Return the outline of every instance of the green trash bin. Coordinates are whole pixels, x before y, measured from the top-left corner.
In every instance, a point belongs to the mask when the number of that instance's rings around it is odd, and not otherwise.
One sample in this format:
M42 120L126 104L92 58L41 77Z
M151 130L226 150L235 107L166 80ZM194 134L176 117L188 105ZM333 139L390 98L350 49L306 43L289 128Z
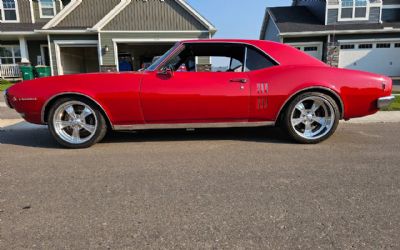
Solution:
M36 66L35 69L37 76L37 77L41 78L43 77L47 77L51 76L51 68L48 66L43 66L39 65L41 66Z
M33 67L31 66L21 65L20 68L20 70L22 74L22 79L25 80L30 80L34 79Z

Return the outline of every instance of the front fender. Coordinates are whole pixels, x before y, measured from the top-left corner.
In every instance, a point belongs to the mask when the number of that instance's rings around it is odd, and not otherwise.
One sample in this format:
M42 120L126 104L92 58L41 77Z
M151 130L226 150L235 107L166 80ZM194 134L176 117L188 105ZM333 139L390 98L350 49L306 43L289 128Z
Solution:
M143 123L143 118L140 106L139 91L142 74L127 73L121 74L117 73L111 74L108 73L104 74L89 74L62 76L43 78L25 82L16 85L9 90L9 94L11 97L12 104L18 112L25 114L25 119L32 123L45 124L44 114L49 105L56 99L62 96L71 95L83 96L91 100L103 109L112 124L119 125L138 123Z

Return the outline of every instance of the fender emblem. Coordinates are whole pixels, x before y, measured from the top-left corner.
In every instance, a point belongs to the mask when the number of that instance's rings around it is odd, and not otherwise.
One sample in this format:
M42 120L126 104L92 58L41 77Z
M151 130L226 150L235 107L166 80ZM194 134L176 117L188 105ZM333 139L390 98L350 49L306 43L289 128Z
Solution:
M15 98L14 96L13 101L37 101L37 98Z

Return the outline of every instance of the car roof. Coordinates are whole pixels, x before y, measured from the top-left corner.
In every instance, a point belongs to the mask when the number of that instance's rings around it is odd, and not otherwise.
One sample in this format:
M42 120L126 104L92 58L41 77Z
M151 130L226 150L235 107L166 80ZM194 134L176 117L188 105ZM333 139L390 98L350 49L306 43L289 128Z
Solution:
M236 43L249 44L257 46L259 44L263 44L268 43L266 44L272 43L276 43L276 42L264 40L260 40L242 39L195 39L197 40L191 39L193 40L184 40L180 42L183 43Z
M246 44L251 45L263 51L276 61L281 65L305 65L326 66L326 64L319 60L291 46L276 42L264 40L233 39L200 39L196 40L184 40L179 43L233 43Z

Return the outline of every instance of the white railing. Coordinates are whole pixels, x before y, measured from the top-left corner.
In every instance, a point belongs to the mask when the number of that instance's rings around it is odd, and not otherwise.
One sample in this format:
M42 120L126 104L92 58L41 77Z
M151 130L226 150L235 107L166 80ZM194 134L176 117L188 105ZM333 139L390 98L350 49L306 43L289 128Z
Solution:
M0 78L19 78L21 77L21 73L19 67L19 65L15 64L3 64L1 65L0 66Z

